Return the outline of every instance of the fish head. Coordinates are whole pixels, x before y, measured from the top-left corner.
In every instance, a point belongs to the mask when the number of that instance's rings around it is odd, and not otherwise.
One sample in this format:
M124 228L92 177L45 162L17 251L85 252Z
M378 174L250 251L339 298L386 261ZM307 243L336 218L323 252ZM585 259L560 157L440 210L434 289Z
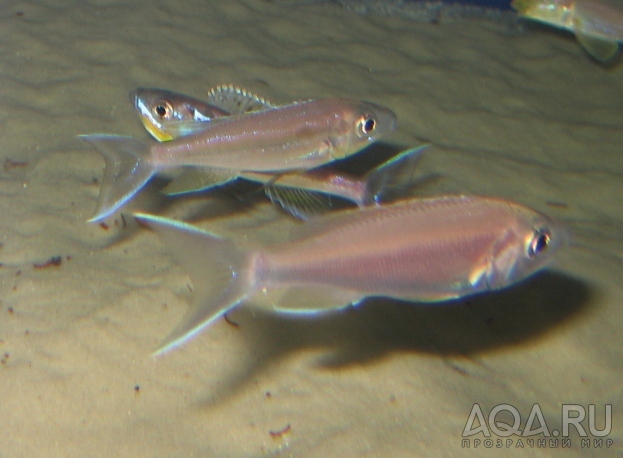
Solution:
M515 223L508 227L500 238L496 240L481 279L486 283L488 289L492 290L499 289L523 280L549 264L561 247L568 243L569 236L566 227L561 223L547 216L518 205L513 205L517 215Z
M512 0L511 5L520 15L555 26L563 28L569 28L572 24L575 0Z
M333 147L331 155L333 159L341 159L357 152L367 145L367 144L396 129L396 116L393 111L388 108L369 102L357 102L350 104L346 104L346 108L335 114L335 118L341 120L339 130L332 138L331 141Z
M158 141L166 141L192 133L214 118L229 115L223 110L189 96L157 88L140 88L130 92L130 98L146 130Z

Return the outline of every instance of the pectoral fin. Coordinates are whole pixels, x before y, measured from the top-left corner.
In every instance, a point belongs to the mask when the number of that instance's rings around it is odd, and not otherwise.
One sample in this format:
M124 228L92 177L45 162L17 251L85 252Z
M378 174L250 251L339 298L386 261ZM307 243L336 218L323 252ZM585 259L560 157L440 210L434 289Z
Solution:
M162 127L162 131L169 135L169 140L181 137L197 134L204 131L215 124L221 122L228 117L220 117L218 118L211 118L210 122L191 119L182 121L170 122Z
M582 32L576 32L576 38L581 45L592 57L601 62L606 62L613 58L617 54L619 46L617 41L613 40L608 40L589 35Z
M207 190L232 181L239 177L239 171L230 169L208 168L193 168L186 171L167 185L161 192L167 195L178 195L193 192L197 192Z

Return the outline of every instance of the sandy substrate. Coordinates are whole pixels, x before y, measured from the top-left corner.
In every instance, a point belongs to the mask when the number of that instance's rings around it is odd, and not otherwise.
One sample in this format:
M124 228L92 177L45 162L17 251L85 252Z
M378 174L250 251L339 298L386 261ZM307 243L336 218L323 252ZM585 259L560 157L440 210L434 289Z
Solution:
M0 428L3 432L0 456L304 456L308 457L415 456L620 456L622 448L623 306L623 186L623 64L604 69L590 61L571 36L542 27L466 19L431 25L403 18L356 14L335 4L299 5L295 2L237 1L85 1L6 2L0 12L0 114L2 134L0 181L0 356ZM398 115L400 130L385 140L391 149L433 142L419 168L419 195L462 192L507 197L569 222L575 245L562 252L554 269L510 290L444 306L422 306L378 299L353 310L312 319L295 319L242 307L220 321L182 349L155 360L149 354L182 317L192 297L188 278L172 261L155 234L135 225L129 211L138 209L179 218L255 243L279 240L296 223L258 196L242 203L223 192L168 201L157 193L165 181L155 179L125 213L100 226L85 223L94 210L104 161L92 148L75 139L76 134L104 132L146 137L126 96L135 87L160 87L200 97L212 86L223 83L239 84L276 102L334 96L366 99L391 107ZM551 430L560 429L561 403L597 406L597 427L603 430L604 404L613 404L612 446L583 449L577 433L571 435L572 448L517 446L515 435L509 448L462 449L462 432L474 402L486 413L497 404L512 403L526 420L532 406L538 402Z

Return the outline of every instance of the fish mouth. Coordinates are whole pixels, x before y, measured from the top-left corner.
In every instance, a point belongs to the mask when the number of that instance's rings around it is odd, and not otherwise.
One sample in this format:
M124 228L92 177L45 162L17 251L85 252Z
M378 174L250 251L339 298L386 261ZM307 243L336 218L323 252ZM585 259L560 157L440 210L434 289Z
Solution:
M129 96L130 101L133 103L137 111L141 122L150 135L151 135L156 139L161 142L172 140L173 136L165 132L162 128L162 126L155 122L155 121L151 115L149 108L145 105L144 101L139 97L139 93L140 89L130 91Z
M138 90L131 90L128 95L131 102L135 107L140 109L139 104L138 94Z
M372 137L374 139L378 138L378 136L394 131L397 127L397 116L391 109L384 107L376 105L374 109L378 119L380 128Z
M389 120L388 125L388 132L390 132L396 130L397 126L397 116L391 110L387 115Z

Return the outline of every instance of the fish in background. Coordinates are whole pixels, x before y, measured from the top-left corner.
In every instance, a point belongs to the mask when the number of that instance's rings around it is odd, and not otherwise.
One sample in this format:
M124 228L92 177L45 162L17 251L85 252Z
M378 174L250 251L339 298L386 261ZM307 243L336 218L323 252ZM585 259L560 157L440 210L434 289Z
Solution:
M554 220L521 205L500 199L459 196L444 196L435 198L406 200L387 205L331 213L308 222L286 243L255 249L242 248L233 241L179 221L145 214L136 214L137 221L156 231L176 261L186 270L194 286L194 302L180 324L163 342L155 354L161 354L186 342L227 312L245 300L278 312L309 315L357 304L366 297L388 297L411 301L435 303L486 291L498 290L519 282L545 266L566 240L566 230Z
M101 134L79 136L94 146L104 157L106 165L95 215L90 221L98 221L109 216L133 197L158 171L180 166L210 167L222 175L225 183L242 171L279 172L308 170L352 155L383 134L395 129L397 116L389 109L369 102L340 99L318 99L232 116L213 118L201 131L162 143L148 143L129 137Z
M360 207L386 202L401 194L413 184L414 170L420 155L430 144L403 151L378 166L362 177L354 177L327 166L304 172L278 174L240 171L235 177L229 170L226 175L211 168L191 168L174 180L161 191L168 195L178 195L207 190L226 183L227 177L231 181L241 178L263 184L265 193L273 203L280 205L284 210L296 217L306 219L316 216L332 208L333 202L331 196L337 196L353 202ZM145 128L156 140L165 141L201 131L214 117L245 113L273 108L273 104L243 89L229 85L211 89L205 102L186 95L156 88L140 88L130 93L130 97Z
M208 190L239 178L262 184L263 191L273 204L279 205L282 209L297 218L304 220L323 214L332 209L335 196L353 202L360 208L392 201L405 195L408 189L414 186L415 169L421 154L431 144L426 144L418 147L404 150L371 170L363 176L354 176L327 166L302 172L291 172L279 174L241 171L234 176L230 174L224 176L214 169L208 168L191 168L166 186L162 191L166 196L179 195Z
M607 62L617 54L620 42L623 42L623 2L619 0L513 0L511 6L522 16L573 32L581 46L595 59L603 63Z
M146 130L157 140L161 142L203 131L207 123L214 118L235 114L239 115L277 107L265 99L250 93L243 89L230 85L223 85L211 89L208 93L206 102L186 95L155 88L139 88L131 92L129 96Z

